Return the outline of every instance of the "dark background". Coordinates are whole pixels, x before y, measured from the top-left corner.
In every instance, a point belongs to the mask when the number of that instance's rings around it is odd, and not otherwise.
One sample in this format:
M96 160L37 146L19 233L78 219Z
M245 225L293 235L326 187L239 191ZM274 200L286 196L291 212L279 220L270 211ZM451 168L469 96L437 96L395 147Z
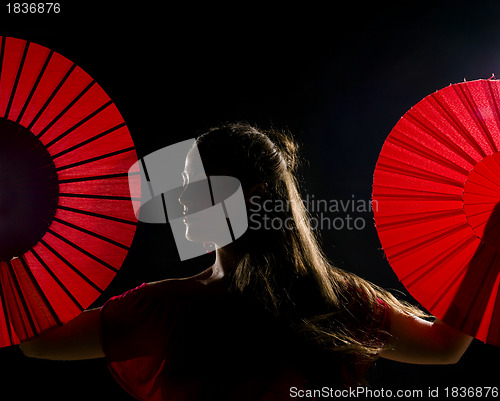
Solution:
M334 7L316 7L297 2L296 6L271 7L252 4L198 6L190 3L183 7L155 2L100 3L62 1L59 15L15 15L7 13L6 1L0 7L0 35L19 37L53 49L79 65L97 81L114 101L128 124L140 158L159 148L194 136L201 130L222 122L244 120L257 125L291 130L302 145L302 155L307 161L301 171L304 193L313 194L318 199L369 201L374 167L384 140L402 115L425 96L452 83L489 77L494 73L500 74L500 3L495 1L378 2L345 4L336 2ZM3 399L32 399L34 389L39 396L57 400L69 399L122 400L131 399L113 380L104 361L60 362L34 360L24 357L16 346L0 350L0 385ZM380 360L371 374L373 388L422 389L439 386L443 398L445 387L469 385L480 386L499 386L497 363L500 350L476 340L459 364L451 366L413 366ZM111 297L144 282L169 277L188 275L209 266L210 260L206 257L179 263L168 226L139 224L133 246L118 276L93 306L98 307ZM370 213L359 213L367 226L361 230L324 230L322 234L325 251L336 264L386 288L405 293L383 255Z

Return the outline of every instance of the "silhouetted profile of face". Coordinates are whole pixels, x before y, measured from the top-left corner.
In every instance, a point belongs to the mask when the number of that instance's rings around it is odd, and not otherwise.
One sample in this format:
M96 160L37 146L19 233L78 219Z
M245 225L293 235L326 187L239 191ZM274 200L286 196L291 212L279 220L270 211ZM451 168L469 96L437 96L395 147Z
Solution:
M221 247L234 241L234 235L233 230L245 231L247 225L228 218L228 208L234 214L242 216L246 221L246 212L244 202L240 199L239 204L231 202L231 198L239 188L239 182L236 178L227 176L205 175L205 170L201 164L197 153L190 151L187 155L183 174L183 190L179 197L179 201L183 207L183 221L186 227L186 237L189 241L198 242L213 242ZM238 207L243 210L238 211Z

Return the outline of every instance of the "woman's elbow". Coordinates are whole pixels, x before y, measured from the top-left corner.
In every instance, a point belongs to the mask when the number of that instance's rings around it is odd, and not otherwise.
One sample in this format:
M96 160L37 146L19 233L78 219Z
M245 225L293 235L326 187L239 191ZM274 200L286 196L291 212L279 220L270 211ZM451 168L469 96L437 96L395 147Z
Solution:
M18 345L22 353L27 357L43 359L47 359L47 355L45 351L45 347L41 346L39 343L38 339L32 339L34 340L29 340Z
M446 365L451 365L459 363L467 348L461 344L459 346L455 346L451 345L448 347L444 347L444 351L442 352L439 364ZM469 344L472 339L471 337Z
M466 335L437 319L433 323L414 316L394 311L391 315L391 333L393 337L393 343L388 349L381 353L382 357L402 362L421 364L427 364L448 365L458 363L472 341L472 337Z
M439 352L434 358L429 358L429 364L442 365L452 365L457 364L460 360L463 354L459 354L443 352Z
M471 336L461 333L440 321L437 320L434 324L441 335L441 339L442 349L440 353L442 361L441 364L457 364L465 353L470 345L473 339Z
M49 330L41 334L35 339L29 340L20 344L20 348L24 355L35 358L58 360L74 360L99 358L104 356L101 338L100 309L92 309L84 312L71 321L63 325Z

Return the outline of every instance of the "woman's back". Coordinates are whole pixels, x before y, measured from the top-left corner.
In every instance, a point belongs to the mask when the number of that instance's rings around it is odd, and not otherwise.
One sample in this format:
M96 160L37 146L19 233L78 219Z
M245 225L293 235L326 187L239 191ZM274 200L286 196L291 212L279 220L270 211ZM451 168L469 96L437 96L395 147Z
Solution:
M210 269L200 275L187 279L165 281L139 287L109 301L102 309L104 349L113 374L122 385L135 396L151 399L151 392L157 393L157 399L188 400L274 400L289 399L290 387L305 388L304 362L308 357L306 349L292 332L269 313L253 302L227 292L221 282L213 281L207 284L203 281L210 273Z

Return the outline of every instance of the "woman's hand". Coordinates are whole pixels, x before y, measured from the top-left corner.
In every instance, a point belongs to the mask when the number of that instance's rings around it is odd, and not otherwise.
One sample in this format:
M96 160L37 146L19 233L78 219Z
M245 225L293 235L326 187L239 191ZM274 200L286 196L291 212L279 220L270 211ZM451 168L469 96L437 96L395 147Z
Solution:
M101 333L101 320L100 309L94 309L85 311L75 318L66 324L48 331L36 338L19 344L21 349L26 356L38 358L58 360L71 360L88 359L104 357L102 346Z
M473 338L460 332L441 321L436 319L433 323L403 312L390 310L391 324L390 332L393 338L387 349L382 352L379 356L395 361L418 364L453 364L458 362L470 344Z

